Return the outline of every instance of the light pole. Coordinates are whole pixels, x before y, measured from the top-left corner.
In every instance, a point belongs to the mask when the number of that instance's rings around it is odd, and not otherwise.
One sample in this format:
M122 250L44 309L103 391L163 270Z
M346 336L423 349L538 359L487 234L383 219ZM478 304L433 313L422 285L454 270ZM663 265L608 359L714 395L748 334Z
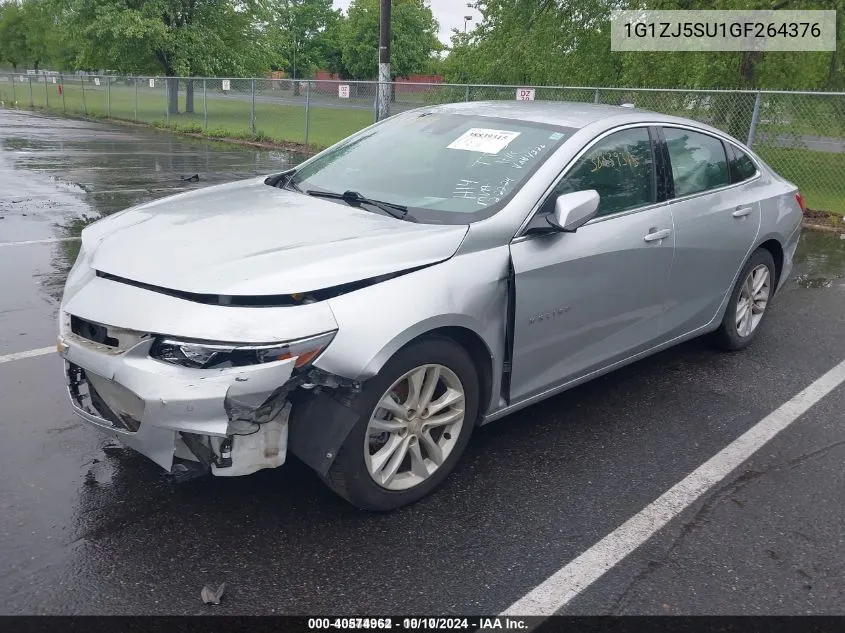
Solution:
M466 36L467 30L467 25L469 21L472 21L473 17L472 15L464 15L464 33ZM467 90L466 101L469 101L469 86L465 89ZM467 81L466 73L464 71L464 80ZM466 5L470 8L472 8L471 4ZM464 43L466 46L466 37Z

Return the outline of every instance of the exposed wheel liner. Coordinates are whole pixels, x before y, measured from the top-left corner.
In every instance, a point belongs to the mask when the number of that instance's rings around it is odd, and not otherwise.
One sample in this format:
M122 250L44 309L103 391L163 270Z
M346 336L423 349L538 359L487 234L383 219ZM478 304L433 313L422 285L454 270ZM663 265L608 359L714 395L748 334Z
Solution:
M289 423L288 448L293 454L323 477L327 475L336 458L341 447L360 416L349 404L346 397L327 391L306 391L300 388L290 396L292 408Z
M454 341L443 337L427 336L412 342L391 358L378 375L364 384L362 391L351 398L352 407L359 416L328 473L326 483L342 497L362 509L373 511L388 511L413 503L431 493L449 474L462 455L472 433L478 413L479 383L477 371L468 353ZM436 471L422 483L407 490L389 490L378 485L371 477L364 462L365 437L370 417L383 393L400 377L415 367L433 363L443 364L457 374L464 388L465 400L465 417L456 446Z

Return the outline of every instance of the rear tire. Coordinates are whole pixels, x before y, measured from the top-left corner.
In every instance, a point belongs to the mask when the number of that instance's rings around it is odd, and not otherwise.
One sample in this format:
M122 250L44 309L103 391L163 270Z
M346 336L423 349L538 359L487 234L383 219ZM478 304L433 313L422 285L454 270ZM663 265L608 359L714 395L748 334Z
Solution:
M449 475L466 447L476 422L479 400L479 382L477 369L469 355L462 347L448 338L431 336L411 343L395 354L375 377L366 382L361 392L355 396L351 406L360 416L340 450L326 478L326 482L334 491L359 508L371 511L389 511L415 502L431 493Z
M773 258L770 252L763 248L758 248L751 256L739 275L729 300L725 314L719 329L714 334L714 340L719 347L728 351L737 351L748 347L756 337L767 313L775 288L776 270Z

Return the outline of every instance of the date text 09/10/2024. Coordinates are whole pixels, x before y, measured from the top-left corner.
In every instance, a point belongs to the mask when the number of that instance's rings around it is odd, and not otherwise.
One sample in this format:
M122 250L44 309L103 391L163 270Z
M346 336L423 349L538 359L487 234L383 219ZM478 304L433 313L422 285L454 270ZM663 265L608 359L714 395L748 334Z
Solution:
M386 630L395 629L409 631L434 631L457 630L475 631L498 630L522 630L530 628L525 619L506 617L442 618L444 617L409 617L393 618L389 617L373 618L357 618L308 618L308 630L328 630L337 629L356 630L367 629Z

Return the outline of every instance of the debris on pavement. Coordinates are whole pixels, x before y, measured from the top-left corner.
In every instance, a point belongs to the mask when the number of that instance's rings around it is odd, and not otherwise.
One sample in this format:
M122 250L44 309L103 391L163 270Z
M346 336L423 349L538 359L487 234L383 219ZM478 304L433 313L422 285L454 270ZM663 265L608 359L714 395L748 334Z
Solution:
M215 590L211 587L207 585L201 590L201 598L205 604L210 604L219 605L220 603L226 587L226 583L224 582Z

